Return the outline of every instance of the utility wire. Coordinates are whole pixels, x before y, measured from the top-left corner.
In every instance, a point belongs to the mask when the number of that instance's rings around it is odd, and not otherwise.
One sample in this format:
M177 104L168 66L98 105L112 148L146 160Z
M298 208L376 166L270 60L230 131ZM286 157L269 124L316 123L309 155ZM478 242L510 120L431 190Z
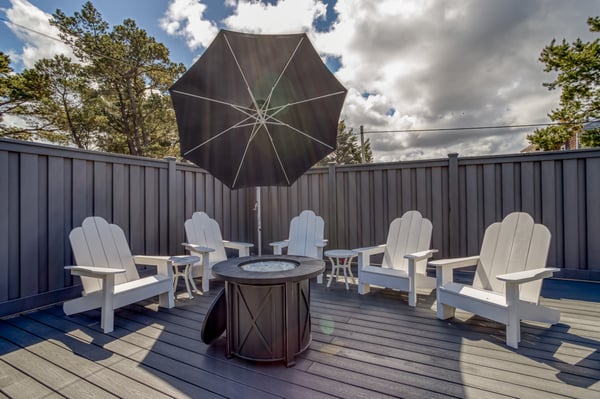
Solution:
M61 39L33 29L17 23L10 21L3 17L0 17L0 21L1 20L8 23L28 31L58 42L62 44L69 45ZM133 67L139 67L122 60L112 57L108 55L93 51L90 51L88 54L109 59L120 63L126 66Z
M500 129L523 128L527 127L550 126L583 124L588 122L560 122L556 123L546 123L530 124L508 125L487 126L467 127L443 128L421 129L386 130L368 130L362 132L367 134L398 133L407 133L430 132L457 131L477 130ZM61 43L66 44L62 39L55 37L22 25L11 21L1 16L0 20L36 34ZM129 66L135 66L126 62L107 55L95 52L92 52L93 55L110 59Z
M572 125L583 124L587 122L558 122L556 123L546 123L530 124L508 125L486 126L466 127L444 128L418 129L390 130L364 130L363 133L369 133L374 134L383 133L403 133L426 132L456 131L475 130L497 129L519 128L545 126Z

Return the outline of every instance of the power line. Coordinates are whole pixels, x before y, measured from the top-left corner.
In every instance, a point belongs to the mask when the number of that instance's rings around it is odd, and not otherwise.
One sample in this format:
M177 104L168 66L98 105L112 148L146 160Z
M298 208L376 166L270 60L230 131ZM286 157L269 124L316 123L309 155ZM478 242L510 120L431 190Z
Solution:
M544 123L530 124L508 125L485 126L467 127L442 128L422 129L415 129L393 130L366 130L362 133L369 133L373 134L384 133L404 133L427 132L455 131L476 130L499 129L521 128L532 127L547 126L570 125L574 125L583 124L587 122L558 122L556 123Z
M456 131L481 130L498 129L526 128L527 127L552 126L565 125L574 125L588 123L584 121L585 122L569 122L547 123L530 124L508 125L487 126L465 127L442 128L422 129L385 130L370 130L362 131L362 133L374 134L387 133L408 133L431 132ZM14 22L10 21L3 17L0 17L0 20L36 34L61 43L66 44L63 40ZM91 54L113 60L128 66L136 67L136 66L127 62L110 56L105 54L95 52L91 52Z
M17 23L10 21L3 17L0 17L0 21L1 20L8 23L28 31L58 42L62 44L68 45L64 40L33 29ZM94 51L89 51L89 54L109 59L130 67L138 67L125 61L112 57L111 56Z

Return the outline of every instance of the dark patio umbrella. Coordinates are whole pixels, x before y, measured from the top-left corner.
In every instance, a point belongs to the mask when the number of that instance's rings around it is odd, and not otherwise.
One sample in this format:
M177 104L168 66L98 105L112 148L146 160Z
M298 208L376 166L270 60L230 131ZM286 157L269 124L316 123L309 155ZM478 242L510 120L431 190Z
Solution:
M324 64L305 34L275 35L255 35L222 30L200 58L170 89L178 126L182 156L206 170L232 189L263 186L289 186L312 166L336 148L337 126L346 91ZM260 192L257 188L258 251L261 255L261 231Z
M305 34L275 35L255 35L222 30L200 58L170 89L179 131L182 156L206 170L232 189L259 186L289 186L308 169L336 148L337 126L346 91L324 64Z

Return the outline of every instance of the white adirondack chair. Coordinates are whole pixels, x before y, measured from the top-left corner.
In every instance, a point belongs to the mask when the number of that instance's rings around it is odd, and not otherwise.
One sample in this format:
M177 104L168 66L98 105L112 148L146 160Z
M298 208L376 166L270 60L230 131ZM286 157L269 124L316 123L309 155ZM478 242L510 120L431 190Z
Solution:
M432 224L417 211L407 211L402 217L394 219L390 225L386 244L372 247L354 249L358 254L358 294L366 294L370 292L370 284L374 285L408 292L408 300L409 306L416 306L417 296L417 290L427 290L431 292L435 287L435 278L426 275L427 260L438 250L430 249L432 230ZM382 266L371 265L371 256L383 253Z
M186 237L188 242L183 244L188 251L193 255L199 256L201 260L192 269L192 277L202 277L202 292L208 292L210 279L215 278L212 274L212 266L217 263L227 259L225 248L237 249L239 257L249 256L249 249L254 245L249 243L234 242L223 240L219 224L213 219L203 212L195 212L190 219L186 220L185 225Z
M559 311L539 305L539 297L543 278L550 277L559 269L545 267L552 233L543 225L535 223L531 216L526 213L511 213L501 222L494 223L486 229L481 249L480 255L463 258L431 261L429 264L436 267L437 282L437 315L439 319L447 319L454 316L456 307L506 325L506 342L509 347L517 348L520 341L520 320L530 320L554 324L558 322L560 317ZM453 282L453 269L470 266L477 265L473 286Z
M293 218L290 224L289 237L287 240L269 243L273 248L274 255L283 255L283 249L287 247L287 255L305 256L314 258L323 259L323 249L327 244L327 240L324 239L324 221L322 217L318 216L311 210L304 210L297 216ZM317 277L317 282L322 284L323 276L322 274Z
M110 224L100 217L88 217L83 221L82 226L73 229L69 236L70 241L77 266L67 266L71 274L80 276L83 287L82 296L65 302L62 307L66 315L70 315L94 309L101 308L101 327L106 334L114 330L114 309L158 295L160 306L170 308L174 306L172 268L168 256L133 256L122 229L118 225ZM157 274L142 278L138 274L136 264L157 266Z

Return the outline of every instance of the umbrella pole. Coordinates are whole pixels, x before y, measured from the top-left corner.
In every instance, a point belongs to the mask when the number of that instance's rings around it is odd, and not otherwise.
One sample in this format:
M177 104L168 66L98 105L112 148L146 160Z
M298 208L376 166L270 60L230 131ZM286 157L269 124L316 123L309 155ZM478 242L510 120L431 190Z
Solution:
M262 225L261 204L260 187L256 187L256 204L255 204L257 212L257 221L258 243L258 255L261 256L262 254Z

